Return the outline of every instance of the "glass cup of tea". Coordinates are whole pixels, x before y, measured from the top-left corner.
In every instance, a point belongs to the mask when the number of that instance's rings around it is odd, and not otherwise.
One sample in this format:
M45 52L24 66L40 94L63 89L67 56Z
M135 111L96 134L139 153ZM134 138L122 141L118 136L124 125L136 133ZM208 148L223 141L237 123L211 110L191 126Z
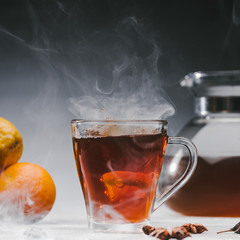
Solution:
M172 195L186 183L193 173L197 164L197 150L193 143L186 138L178 137L169 137L167 134L167 121L161 120L132 120L128 121L122 120L111 121L107 120L98 121L88 120L71 120L72 127L73 145L76 165L84 197L87 213L89 227L95 230L115 232L116 231L131 232L138 231L144 225L148 224L152 213ZM183 176L174 183L171 188L160 196L156 194L159 179L164 158L164 155L167 144L177 144L185 146L188 150L190 156L188 166Z

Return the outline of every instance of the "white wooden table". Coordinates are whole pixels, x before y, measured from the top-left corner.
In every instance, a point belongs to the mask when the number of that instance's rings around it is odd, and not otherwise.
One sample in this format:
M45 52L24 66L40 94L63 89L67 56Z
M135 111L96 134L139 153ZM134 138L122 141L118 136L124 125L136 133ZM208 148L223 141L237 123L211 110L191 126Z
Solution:
M0 223L0 239L7 240L132 240L157 239L152 237L144 235L143 233L135 234L95 233L88 230L85 217L81 216L77 213L73 212L67 216L66 214L54 214L37 223L28 225L20 224ZM223 240L240 239L240 234L230 233L216 234L217 231L224 230L233 227L240 219L236 218L210 218L188 217L182 216L174 212L163 206L153 214L151 223L155 226L170 227L179 226L185 223L200 223L207 227L208 231L201 234L192 234L192 238L185 238L191 240L208 240L219 239Z

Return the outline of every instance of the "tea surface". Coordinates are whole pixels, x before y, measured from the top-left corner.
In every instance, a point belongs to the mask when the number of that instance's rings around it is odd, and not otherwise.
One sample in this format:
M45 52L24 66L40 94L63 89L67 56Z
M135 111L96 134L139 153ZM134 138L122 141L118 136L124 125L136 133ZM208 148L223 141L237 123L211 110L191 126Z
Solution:
M156 190L157 184L161 170L164 154L167 142L167 136L160 134L153 134L151 135L145 135L113 136L105 137L73 139L76 164L87 208L88 213L95 221L122 222L141 222L148 218Z

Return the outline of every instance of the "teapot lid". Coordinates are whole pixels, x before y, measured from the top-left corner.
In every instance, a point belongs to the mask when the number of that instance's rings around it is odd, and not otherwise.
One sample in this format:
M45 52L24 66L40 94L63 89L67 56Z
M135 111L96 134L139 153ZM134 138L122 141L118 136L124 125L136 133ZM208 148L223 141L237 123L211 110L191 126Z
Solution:
M240 70L233 70L229 71L212 71L204 72L200 71L192 73L187 74L180 82L181 87L187 87L193 92L195 96L199 97L206 96L216 96L221 97L240 96Z

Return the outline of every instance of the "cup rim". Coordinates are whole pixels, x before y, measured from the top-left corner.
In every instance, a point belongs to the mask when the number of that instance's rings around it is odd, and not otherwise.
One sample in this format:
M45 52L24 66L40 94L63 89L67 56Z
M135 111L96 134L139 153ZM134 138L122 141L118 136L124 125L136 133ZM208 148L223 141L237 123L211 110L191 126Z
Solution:
M71 121L72 125L74 123L157 123L157 122L161 123L165 125L166 125L169 123L165 120L137 120L139 119L135 120L114 120L116 119L112 120L97 120L81 119L72 119Z

